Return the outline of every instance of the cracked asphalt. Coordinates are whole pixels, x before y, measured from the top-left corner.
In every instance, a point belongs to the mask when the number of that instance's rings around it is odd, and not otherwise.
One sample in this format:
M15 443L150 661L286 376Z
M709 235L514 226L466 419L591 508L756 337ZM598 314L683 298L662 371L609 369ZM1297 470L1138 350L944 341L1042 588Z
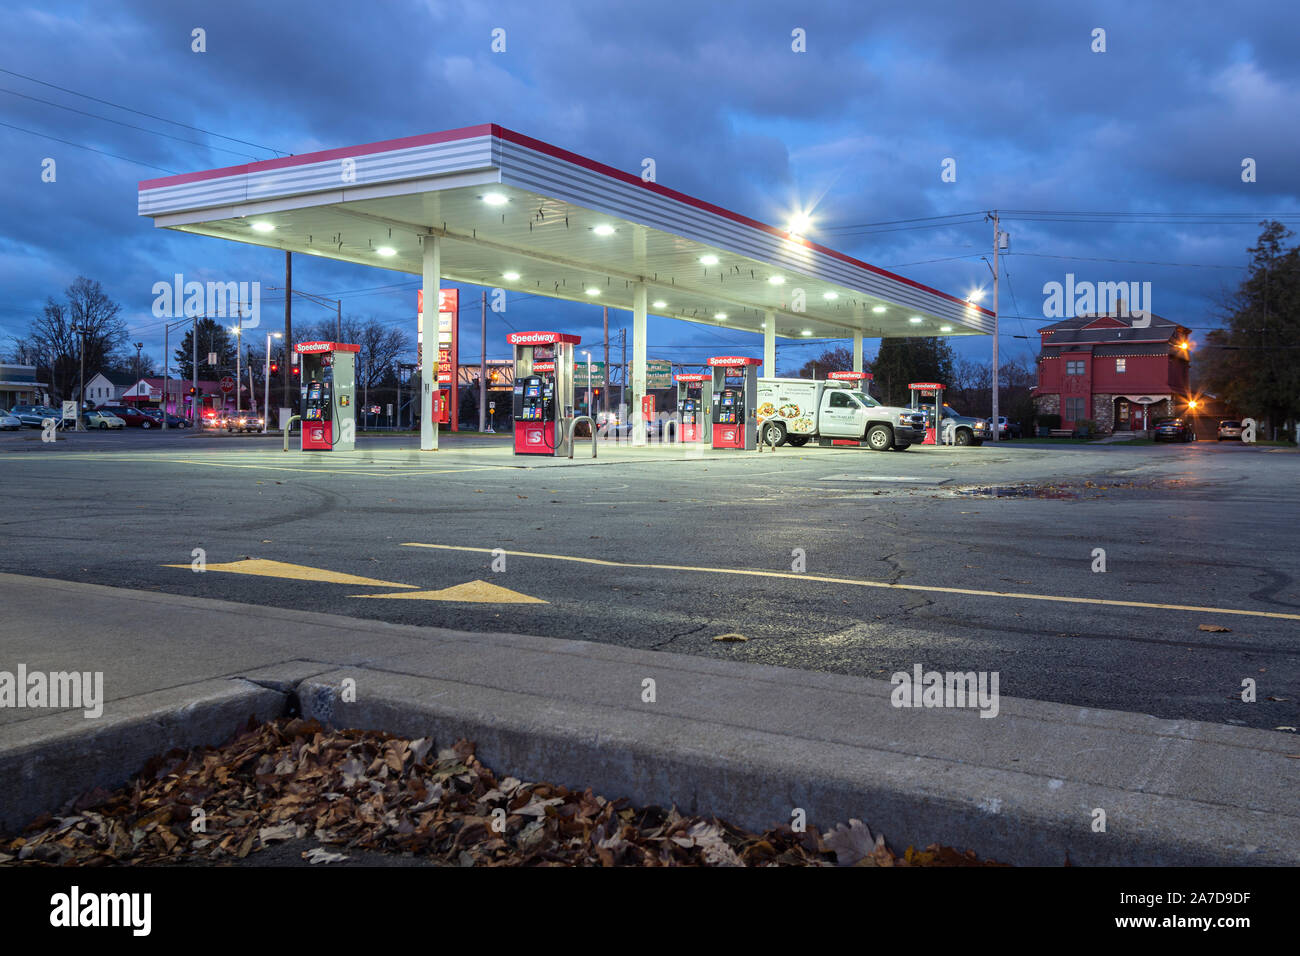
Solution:
M803 449L685 461L642 460L521 469L501 439L445 437L439 454L411 459L409 439L364 439L357 457L280 453L278 440L150 433L75 437L47 447L25 432L0 437L5 496L0 525L0 571L469 630L528 633L882 678L910 668L999 671L1003 695L1268 728L1300 725L1300 559L1293 543L1300 455L1290 450L1209 443L1156 447L1007 445L878 453L855 449ZM394 588L190 570L196 548L210 566L254 557L437 590L479 580L548 602L525 604L398 599ZM1257 681L1258 703L1240 702L1242 680ZM1106 573L1093 571L1098 548L1105 550ZM1128 607L1102 601L1208 608Z

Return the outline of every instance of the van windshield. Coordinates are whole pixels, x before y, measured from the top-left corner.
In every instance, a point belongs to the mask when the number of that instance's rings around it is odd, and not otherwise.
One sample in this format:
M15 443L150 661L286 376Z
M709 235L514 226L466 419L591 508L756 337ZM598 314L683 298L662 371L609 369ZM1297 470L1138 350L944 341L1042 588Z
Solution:
M849 393L863 405L868 408L876 407L880 404L869 396L860 391L853 391Z

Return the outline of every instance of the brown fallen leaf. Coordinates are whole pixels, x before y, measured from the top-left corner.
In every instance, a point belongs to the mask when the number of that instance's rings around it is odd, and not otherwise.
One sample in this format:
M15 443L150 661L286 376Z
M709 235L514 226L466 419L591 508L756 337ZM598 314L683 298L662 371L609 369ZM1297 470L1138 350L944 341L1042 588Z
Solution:
M1207 624L1202 624L1198 626L1198 630L1207 632L1224 633L1231 632L1230 628L1221 625Z
M747 642L749 638L737 633L726 633L712 637L714 642Z

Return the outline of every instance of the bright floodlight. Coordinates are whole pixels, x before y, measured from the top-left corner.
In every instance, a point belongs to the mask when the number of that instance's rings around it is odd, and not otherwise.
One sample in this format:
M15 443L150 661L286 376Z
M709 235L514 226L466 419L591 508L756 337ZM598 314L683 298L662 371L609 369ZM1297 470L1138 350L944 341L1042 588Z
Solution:
M585 290L586 295L591 296L597 296L600 294L600 290L595 287L590 287Z
M276 229L273 223L262 221L252 223L252 230L262 233L268 233Z
M502 205L508 202L508 198L504 194L493 192L485 194L482 198L484 202L490 205L497 206Z
M832 301L838 299L838 293L832 291L823 293L823 297L825 300Z
M503 274L503 278L509 281L517 281L520 277L520 273L513 271L508 271Z
M723 312L718 312L714 314L714 319L721 321L727 319L727 314Z
M944 325L940 327L940 332L952 332L952 325Z
M699 262L707 266L716 265L719 261L718 256L709 254L699 257Z
M880 314L886 312L886 307L878 305L872 308L873 313Z
M778 285L783 284L785 281L784 277L780 276L771 276L768 280L769 284Z
M909 323L914 324L921 324L923 320L921 317L915 316L909 317Z
M606 224L599 224L592 229L594 233L601 236L606 236L614 234L615 230L613 226Z
M667 302L663 300L657 300L652 303L652 307L658 309L662 309L667 307Z
M377 254L384 257L390 257L396 255L396 250L388 246L383 246L376 250Z

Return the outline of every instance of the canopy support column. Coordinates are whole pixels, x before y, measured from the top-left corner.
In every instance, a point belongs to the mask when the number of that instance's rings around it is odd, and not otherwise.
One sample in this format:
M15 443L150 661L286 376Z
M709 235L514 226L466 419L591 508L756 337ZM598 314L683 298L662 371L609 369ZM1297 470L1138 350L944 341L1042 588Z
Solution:
M647 288L644 282L637 281L634 285L632 384L632 395L633 407L630 411L630 420L633 425L632 441L634 445L645 445L647 440L646 422L642 412L642 400L647 392Z
M423 238L423 317L421 325L421 341L420 378L421 384L420 407L420 451L438 451L438 425L434 410L434 398L437 393L438 352L439 344L440 266L441 259L440 236L428 235Z
M853 335L853 372L863 372L863 338L862 333L858 332Z
M775 350L775 344L776 321L774 311L764 311L764 336L762 373L764 377L776 377Z

